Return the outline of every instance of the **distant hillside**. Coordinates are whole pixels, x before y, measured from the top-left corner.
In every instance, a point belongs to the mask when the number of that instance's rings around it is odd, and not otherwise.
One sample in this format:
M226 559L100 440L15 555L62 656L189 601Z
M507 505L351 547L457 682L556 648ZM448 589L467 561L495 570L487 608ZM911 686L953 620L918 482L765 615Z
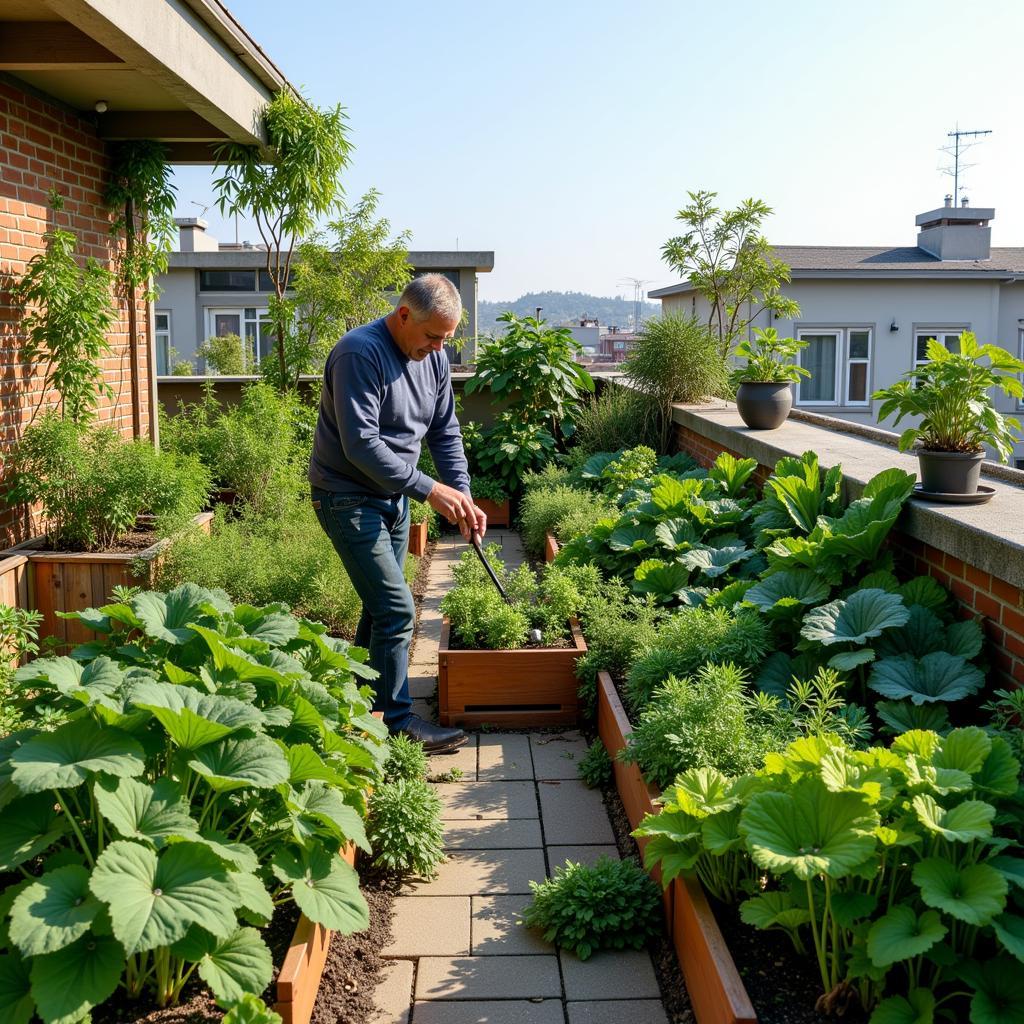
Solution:
M625 329L631 324L634 308L632 300L613 297L604 297L578 292L545 291L538 293L528 293L513 301L478 301L479 330L481 334L499 334L505 325L497 323L497 316L511 309L518 316L535 315L536 307L542 307L541 317L554 325L585 316L598 319L602 325L615 326ZM643 302L642 319L660 314L660 304Z

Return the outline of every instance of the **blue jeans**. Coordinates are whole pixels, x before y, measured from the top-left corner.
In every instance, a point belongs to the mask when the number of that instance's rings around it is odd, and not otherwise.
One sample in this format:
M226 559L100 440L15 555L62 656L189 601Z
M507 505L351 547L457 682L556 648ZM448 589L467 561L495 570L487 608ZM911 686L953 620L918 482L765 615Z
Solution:
M410 721L412 704L408 679L408 659L415 619L414 601L403 574L409 531L408 499L403 496L390 498L329 492L313 487L312 497L319 522L333 544L362 603L362 612L355 636L355 644L369 649L369 663L380 675L373 683L376 691L374 710L383 712L384 721L392 732L401 728Z

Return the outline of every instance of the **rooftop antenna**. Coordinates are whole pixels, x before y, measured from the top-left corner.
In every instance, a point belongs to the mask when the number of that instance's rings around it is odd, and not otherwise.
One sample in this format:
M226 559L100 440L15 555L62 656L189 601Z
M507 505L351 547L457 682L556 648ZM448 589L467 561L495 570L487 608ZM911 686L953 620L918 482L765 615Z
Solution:
M211 204L204 205L199 201L190 201L192 206L193 205L200 207L199 219L200 218L204 217Z
M639 332L641 324L643 299L643 289L646 284L653 283L649 280L646 280L633 277L626 277L616 282L619 284L632 284L634 291L634 299L633 328L634 332Z
M961 163L961 154L980 142L980 137L992 134L992 130L960 130L957 123L955 130L947 133L947 137L954 139L952 144L940 147L940 151L953 155L953 167L940 167L941 172L954 177L953 206L955 207L962 188L959 184L960 173L975 165ZM962 143L960 139L974 138L975 141Z

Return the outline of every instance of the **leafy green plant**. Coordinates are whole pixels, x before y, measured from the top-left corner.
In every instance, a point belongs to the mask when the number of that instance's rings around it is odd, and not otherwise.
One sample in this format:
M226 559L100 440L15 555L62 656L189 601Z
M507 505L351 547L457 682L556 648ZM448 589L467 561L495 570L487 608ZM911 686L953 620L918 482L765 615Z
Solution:
M585 754L580 760L577 765L579 777L590 789L598 788L611 784L613 777L613 769L612 762L601 740L597 739L589 745Z
M205 361L207 372L220 375L244 375L256 372L255 343L253 338L247 337L244 343L238 334L228 334L210 336L197 347L196 356Z
M652 880L630 860L616 860L603 856L591 867L568 861L564 866L556 867L552 878L540 883L531 881L532 900L523 910L523 922L527 927L539 930L545 939L573 953L583 961L601 949L640 949L660 931L659 894Z
M530 422L507 410L497 416L492 427L481 431L476 424L468 423L463 428L463 438L472 477L476 480L484 478L495 481L504 497L516 492L524 475L541 468L554 457L556 449L555 438L543 423Z
M613 505L595 499L594 493L567 486L559 486L551 488L533 488L525 493L520 504L520 523L524 545L532 554L539 555L544 552L546 534L562 535L562 524L590 523L614 510Z
M430 877L436 873L436 868L444 859L440 798L422 777L418 779L400 777L376 787L372 795L367 822L367 834L373 853L373 865L392 871Z
M573 439L576 448L586 455L620 450L639 443L656 449L662 440L660 407L657 400L632 388L625 387L608 380L598 396L592 396L576 415L577 429Z
M1024 387L1019 376L1024 372L1024 363L1003 349L991 344L979 345L973 332L965 331L959 337L959 352L951 352L933 338L927 341L927 361L904 374L902 380L873 394L873 400L881 402L878 413L880 422L895 413L895 426L907 415L921 416L920 423L904 430L899 439L899 450L906 451L916 443L925 451L982 452L986 444L995 449L1004 463L1010 458L1016 439L1012 430L1020 430L1020 420L997 411L992 398L993 388L1016 398L1024 397Z
M174 523L193 516L204 507L210 484L209 474L196 459L156 451L146 439L126 440L112 427L86 427L49 413L26 430L13 453L12 485L7 495L8 503L38 502L48 523L51 546L57 550L85 550L110 546L136 527L137 520L144 512Z
M508 499L510 493L507 484L501 480L483 476L472 480L472 490L474 499L485 499L500 505Z
M49 1023L79 1019L121 986L134 998L149 990L159 1006L174 1002L195 972L225 1007L267 986L273 964L257 928L266 924L277 904L292 899L311 920L346 933L366 927L369 917L354 871L336 854L349 840L369 851L363 823L367 791L379 778L386 729L369 711L369 689L358 689L357 679L372 677L360 651L327 636L323 625L291 617L283 606L232 605L222 594L187 585L168 593L151 592L68 616L94 631L97 638L72 650L72 656L36 659L15 674L24 706L63 708L69 718L52 732L30 725L1 741L6 769L0 801L0 869L27 875L3 892L3 972L14 1001Z
M740 340L734 348L734 356L748 360L746 364L732 371L731 380L734 385L746 382L781 383L798 381L801 377L810 378L810 372L795 362L800 350L809 343L791 338L779 338L776 328L753 328L753 338Z
M403 735L399 734L390 738L388 744L388 752L383 769L383 777L386 782L393 782L399 779L414 780L425 778L428 770L427 758L422 744Z
M0 739L16 729L21 721L21 712L14 702L12 684L15 667L29 656L38 652L38 628L43 616L39 611L19 608L0 603L0 652L4 652L0 664Z

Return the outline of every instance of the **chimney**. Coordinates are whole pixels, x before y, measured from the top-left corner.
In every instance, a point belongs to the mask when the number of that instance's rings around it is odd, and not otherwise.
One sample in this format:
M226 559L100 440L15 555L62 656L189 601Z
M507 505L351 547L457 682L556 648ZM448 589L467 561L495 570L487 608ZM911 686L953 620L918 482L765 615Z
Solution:
M175 222L179 229L179 252L193 252L218 251L218 244L216 239L206 233L207 223L200 218L176 218Z
M991 229L988 224L994 218L995 208L972 208L965 197L962 207L956 207L952 196L946 195L944 206L918 215L915 222L919 228L917 246L941 260L969 261L988 260L991 254Z

